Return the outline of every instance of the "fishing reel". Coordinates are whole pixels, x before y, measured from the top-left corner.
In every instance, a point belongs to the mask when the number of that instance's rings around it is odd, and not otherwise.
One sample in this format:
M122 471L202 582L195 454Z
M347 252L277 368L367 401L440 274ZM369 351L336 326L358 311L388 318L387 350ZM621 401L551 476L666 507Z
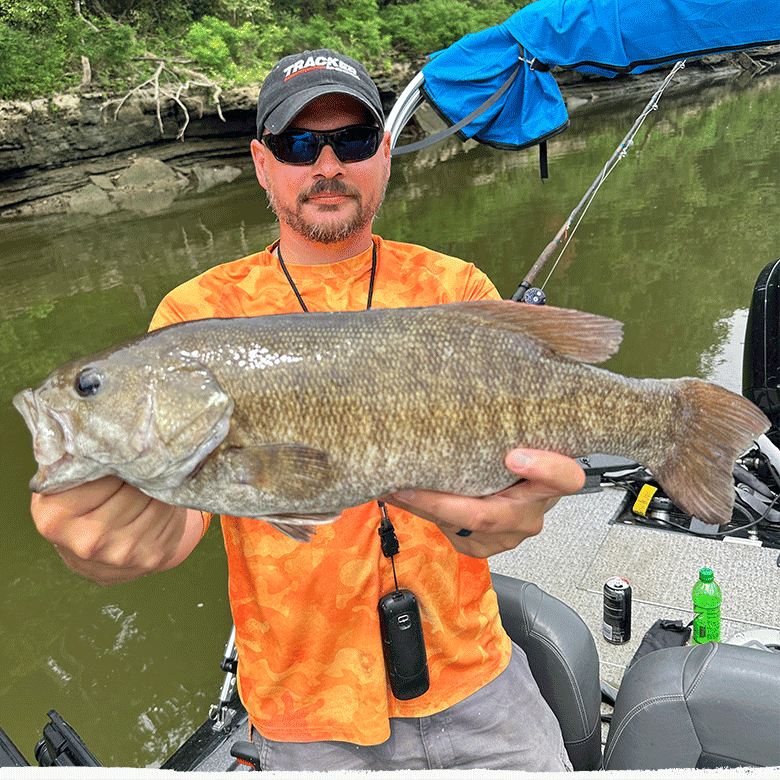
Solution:
M542 289L537 287L531 287L525 291L522 298L522 302L524 303L536 305L543 305L547 303L546 295Z
M531 287L528 281L523 281L518 288L510 300L535 305L543 305L547 303L546 295L542 289L537 287Z

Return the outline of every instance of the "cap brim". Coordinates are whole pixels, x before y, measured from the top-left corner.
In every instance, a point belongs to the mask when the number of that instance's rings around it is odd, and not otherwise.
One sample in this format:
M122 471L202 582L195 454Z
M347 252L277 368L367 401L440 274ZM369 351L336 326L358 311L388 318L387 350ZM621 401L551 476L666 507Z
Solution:
M331 94L343 94L355 98L370 111L377 121L380 127L384 127L384 118L374 105L368 102L364 94L357 90L353 90L345 86L326 86L320 85L299 92L285 100L270 113L263 122L263 127L257 129L261 132L265 129L274 134L282 132L298 114L312 101L324 95Z

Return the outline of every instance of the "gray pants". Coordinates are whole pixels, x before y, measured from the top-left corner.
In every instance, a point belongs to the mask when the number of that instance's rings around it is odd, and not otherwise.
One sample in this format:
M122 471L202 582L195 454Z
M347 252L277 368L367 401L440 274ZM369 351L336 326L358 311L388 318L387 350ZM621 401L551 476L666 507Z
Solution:
M421 718L394 718L390 720L391 734L387 741L375 746L362 746L336 740L305 743L269 741L254 730L252 738L259 751L263 770L373 770L453 768L512 769L531 771L571 771L572 767L565 750L559 724L541 695L529 668L525 653L513 644L512 657L507 669L485 687L458 703L439 713Z

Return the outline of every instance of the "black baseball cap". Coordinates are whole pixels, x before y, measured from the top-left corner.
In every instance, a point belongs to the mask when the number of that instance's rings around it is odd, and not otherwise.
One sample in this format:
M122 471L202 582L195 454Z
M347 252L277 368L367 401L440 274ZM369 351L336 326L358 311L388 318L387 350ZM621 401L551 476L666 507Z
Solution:
M333 93L349 95L359 101L368 108L380 127L384 127L384 115L378 89L363 65L351 58L328 49L319 49L286 56L275 65L263 82L259 93L257 111L257 134L259 139L264 129L274 134L281 133L304 107L320 96Z

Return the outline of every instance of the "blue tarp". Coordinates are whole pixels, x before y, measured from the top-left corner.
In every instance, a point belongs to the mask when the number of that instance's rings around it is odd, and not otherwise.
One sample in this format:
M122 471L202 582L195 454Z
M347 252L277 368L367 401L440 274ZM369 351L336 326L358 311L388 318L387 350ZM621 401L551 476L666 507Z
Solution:
M640 73L656 66L717 52L732 51L780 43L780 0L537 0L514 14L504 23L467 36L435 55L423 69L425 95L448 123L454 125L491 97L519 67L511 86L500 100L459 131L462 138L472 138L500 148L524 148L561 132L568 124L567 112L555 79L546 69L556 65L584 72L613 76L618 73Z
M448 124L455 124L476 109L494 94L517 71L510 88L498 101L460 131L461 138L472 138L498 147L519 149L553 136L565 129L569 121L565 105L556 81L550 73L531 69L528 62L523 61L520 47L503 24L465 37L436 55L423 69L424 81L423 90L427 98Z
M556 65L584 72L596 72L611 76L618 72L639 73L662 64L724 51L732 51L780 42L780 2L776 0L587 0L537 0L515 14L502 25L525 49L526 53L549 65Z

